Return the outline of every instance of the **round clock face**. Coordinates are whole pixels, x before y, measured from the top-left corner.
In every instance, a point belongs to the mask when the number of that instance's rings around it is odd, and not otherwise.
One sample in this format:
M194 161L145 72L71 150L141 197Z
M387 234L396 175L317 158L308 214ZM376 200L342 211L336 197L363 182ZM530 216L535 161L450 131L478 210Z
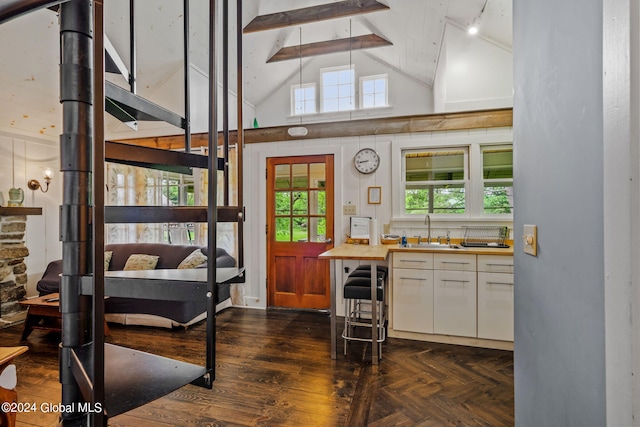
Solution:
M378 168L380 161L379 155L372 149L368 148L364 148L357 152L354 158L354 164L356 169L360 172L365 174L369 174L374 172Z

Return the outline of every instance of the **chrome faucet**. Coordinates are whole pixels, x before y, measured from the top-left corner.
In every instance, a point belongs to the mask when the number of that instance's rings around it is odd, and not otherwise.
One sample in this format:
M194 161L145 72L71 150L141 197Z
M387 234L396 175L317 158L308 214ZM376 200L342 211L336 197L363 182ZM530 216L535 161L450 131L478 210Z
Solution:
M425 218L425 225L427 225L428 229L427 244L430 244L431 242L431 223L430 216L427 214Z

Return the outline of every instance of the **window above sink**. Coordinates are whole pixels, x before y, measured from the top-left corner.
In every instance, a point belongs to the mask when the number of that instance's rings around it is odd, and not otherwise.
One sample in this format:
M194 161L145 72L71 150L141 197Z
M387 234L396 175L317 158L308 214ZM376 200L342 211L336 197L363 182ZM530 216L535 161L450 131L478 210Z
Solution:
M393 194L392 209L393 222L422 222L427 214L434 220L452 222L513 221L513 153L511 129L496 130L474 130L453 134L442 132L425 135L425 139L416 138L393 146L392 163L399 173L392 173Z

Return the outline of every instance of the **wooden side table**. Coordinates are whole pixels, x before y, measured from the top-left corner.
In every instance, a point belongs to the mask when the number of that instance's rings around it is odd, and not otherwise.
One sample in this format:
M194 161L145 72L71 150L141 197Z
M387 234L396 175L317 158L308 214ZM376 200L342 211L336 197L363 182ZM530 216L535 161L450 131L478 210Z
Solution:
M19 303L28 308L21 340L25 340L34 329L40 329L61 332L61 325L62 315L59 308L59 293L54 293L35 298L24 300ZM104 325L105 336L111 334L105 320Z
M14 358L28 350L28 347L24 346L19 346L17 347L0 347L0 376L5 369L12 362ZM7 389L0 387L0 402L6 402L13 403L18 402L16 389ZM11 427L15 426L16 416L16 412L7 411L9 412L0 411L0 425L3 426Z

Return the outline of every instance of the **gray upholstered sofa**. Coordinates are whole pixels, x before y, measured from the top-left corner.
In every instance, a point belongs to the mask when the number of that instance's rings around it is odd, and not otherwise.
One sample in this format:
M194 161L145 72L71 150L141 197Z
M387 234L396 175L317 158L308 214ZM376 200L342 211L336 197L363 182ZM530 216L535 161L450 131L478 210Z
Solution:
M190 302L153 300L111 297L105 300L106 321L128 324L133 324L164 327L187 326L206 318L206 301ZM123 270L127 261L132 254L158 255L156 269L174 269L195 250L199 249L207 256L207 248L189 245L174 245L163 243L120 243L105 245L105 252L112 251L112 256L107 269L111 271ZM62 260L57 260L49 263L41 279L37 284L37 289L40 295L58 292L60 287L59 276L62 271ZM231 305L230 294L230 283L218 285L216 295L216 312ZM236 263L235 259L222 248L216 248L216 267L234 267Z

